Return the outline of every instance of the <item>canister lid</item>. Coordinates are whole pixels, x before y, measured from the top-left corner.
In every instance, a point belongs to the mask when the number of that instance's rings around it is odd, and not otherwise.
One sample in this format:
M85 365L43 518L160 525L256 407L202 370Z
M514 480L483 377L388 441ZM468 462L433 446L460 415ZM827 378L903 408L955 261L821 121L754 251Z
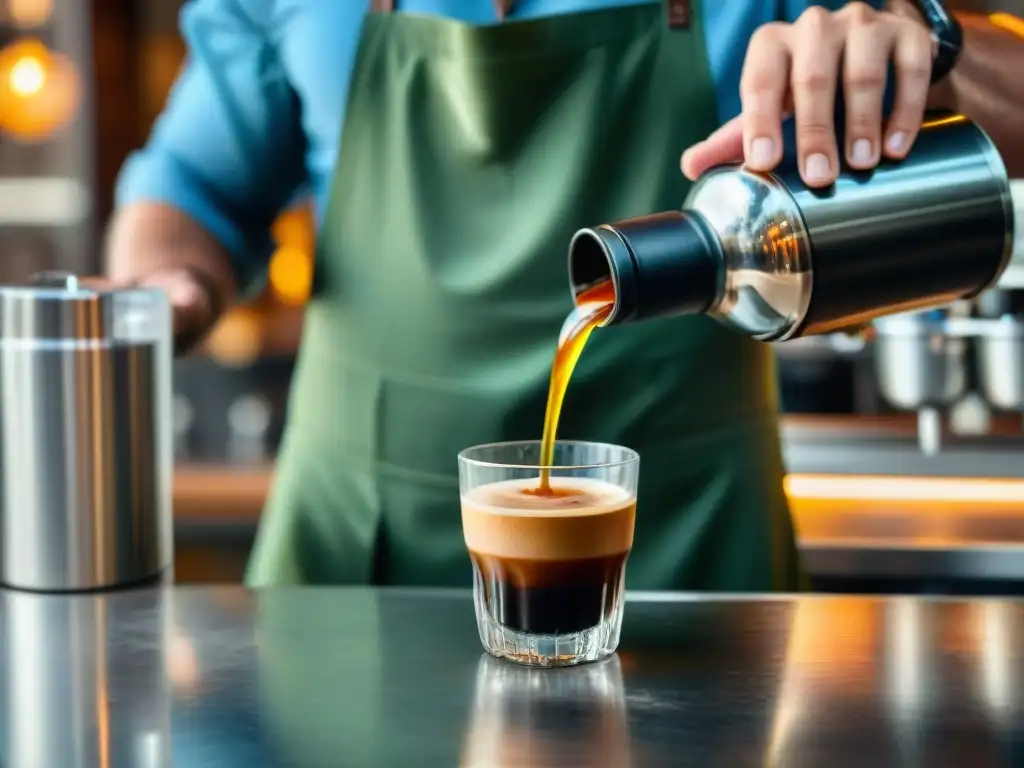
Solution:
M74 273L55 271L36 273L26 284L0 286L0 344L34 343L81 344L90 345L98 343L144 343L170 340L171 318L169 303L165 293L159 289L135 287L117 288L79 279Z

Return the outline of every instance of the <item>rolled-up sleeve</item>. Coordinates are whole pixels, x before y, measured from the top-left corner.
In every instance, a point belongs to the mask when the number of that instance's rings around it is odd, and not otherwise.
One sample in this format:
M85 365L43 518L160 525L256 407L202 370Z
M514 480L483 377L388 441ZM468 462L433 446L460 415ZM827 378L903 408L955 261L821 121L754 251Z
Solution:
M270 226L277 215L294 198L305 183L304 144L297 100L277 57L270 18L272 0L256 0L243 5L237 0L193 0L182 10L181 25L189 57L144 148L130 156L120 174L115 195L118 207L140 201L162 202L178 208L196 220L228 250L238 274L240 286L244 288L262 271L271 250Z
M796 19L812 5L821 6L830 11L837 11L854 0L783 0L786 15L786 19L792 21ZM878 10L884 10L886 2L886 0L863 0L870 6Z

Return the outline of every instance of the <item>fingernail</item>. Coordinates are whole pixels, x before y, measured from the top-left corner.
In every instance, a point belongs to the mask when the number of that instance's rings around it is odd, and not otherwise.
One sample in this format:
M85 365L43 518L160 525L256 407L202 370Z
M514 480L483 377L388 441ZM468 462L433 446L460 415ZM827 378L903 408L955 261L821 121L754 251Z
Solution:
M751 164L759 168L764 168L771 165L775 158L775 143L771 138L765 137L757 137L751 143L751 155L750 160Z
M867 139L858 139L853 142L851 149L851 162L860 165L869 164L873 159L873 149L872 142Z
M809 156L805 162L805 177L807 181L814 182L819 182L827 180L830 175L830 164L828 158L823 154L817 153Z
M201 289L193 283L182 280L176 281L167 286L170 303L174 306L190 306L203 302L204 295Z
M900 154L904 151L907 139L905 132L894 132L889 138L886 145L889 152L893 154Z
M203 291L196 285L194 281L183 275L176 273L164 273L153 276L143 283L161 289L165 291L172 306L184 307L193 305L202 302L204 298Z

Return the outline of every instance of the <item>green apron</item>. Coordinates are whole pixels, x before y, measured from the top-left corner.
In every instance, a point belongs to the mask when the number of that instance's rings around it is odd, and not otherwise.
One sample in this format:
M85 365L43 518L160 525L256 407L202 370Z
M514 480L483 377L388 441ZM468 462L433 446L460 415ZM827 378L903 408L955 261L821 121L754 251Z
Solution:
M717 110L697 5L693 0L687 28L670 28L661 2L480 27L430 16L375 11L366 18L352 81L333 189L319 241L316 279L290 402L289 422L247 580L254 586L287 583L472 584L461 532L456 454L472 444L540 437L550 368L559 329L571 306L566 265L567 244L578 227L679 207L688 187L676 163L681 151L716 128ZM568 388L558 437L612 442L632 447L642 455L636 536L626 581L631 588L751 591L796 589L799 574L792 528L783 491L773 351L698 316L595 331Z

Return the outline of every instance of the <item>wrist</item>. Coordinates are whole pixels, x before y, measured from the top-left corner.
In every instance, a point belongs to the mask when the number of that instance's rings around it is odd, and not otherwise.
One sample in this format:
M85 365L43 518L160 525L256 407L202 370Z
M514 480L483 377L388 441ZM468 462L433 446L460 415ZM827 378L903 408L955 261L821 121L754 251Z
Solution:
M945 111L958 112L955 86L953 72L949 72L930 86L926 108L930 111ZM922 12L918 3L913 0L890 0L887 4L887 10L902 18L908 19L920 24L926 28L930 28L928 21ZM932 55L938 55L938 45L937 40Z
M945 111L957 113L960 111L957 104L957 99L954 76L951 74L931 86L929 90L926 109L929 111Z

